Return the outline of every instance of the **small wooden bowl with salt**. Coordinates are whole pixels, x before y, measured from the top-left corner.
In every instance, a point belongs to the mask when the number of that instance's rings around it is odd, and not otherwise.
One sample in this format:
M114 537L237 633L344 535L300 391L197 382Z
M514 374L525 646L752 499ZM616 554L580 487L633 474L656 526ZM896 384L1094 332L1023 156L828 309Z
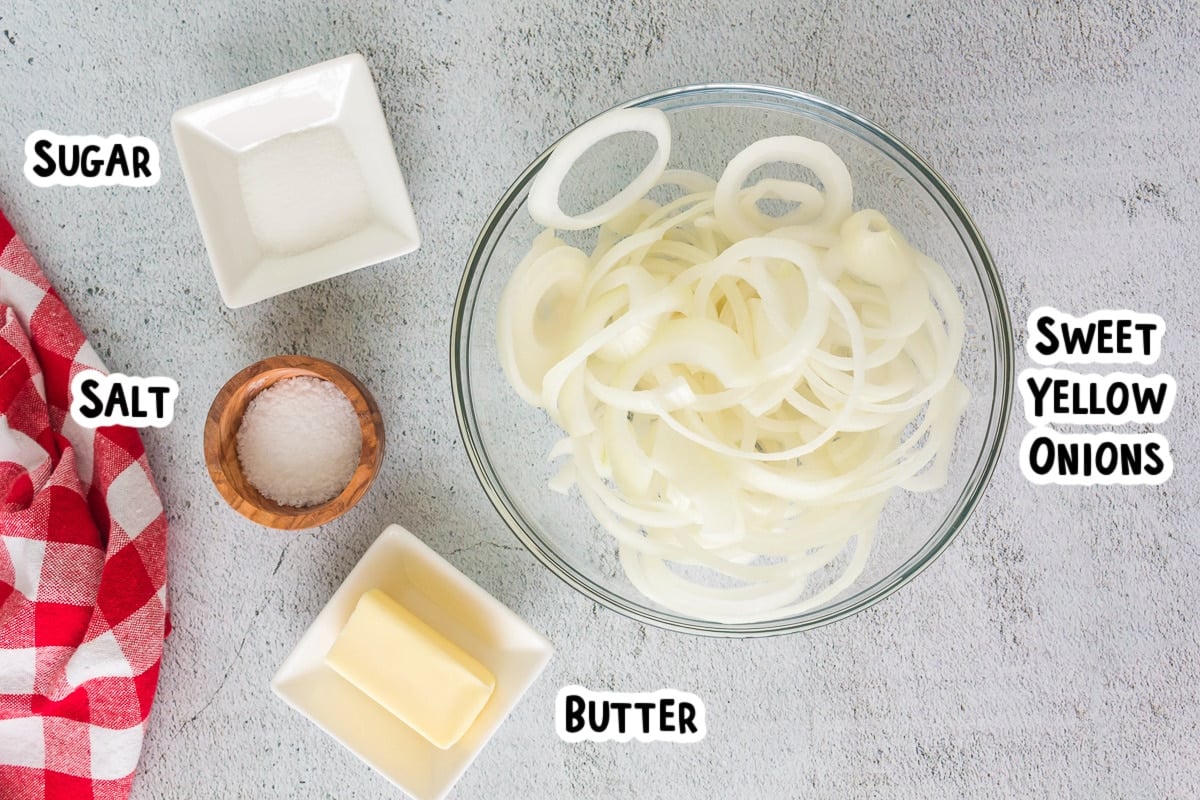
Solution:
M208 471L220 494L232 508L253 522L276 529L295 530L319 526L341 516L358 502L372 483L381 465L385 442L382 418L377 405L370 393L354 376L335 364L308 356L283 355L269 358L246 367L231 378L216 395L209 410L205 426L204 449ZM357 463L343 488L329 499L309 505L287 505L264 495L248 476L239 453L239 432L251 402L269 388L293 378L305 378L328 382L348 400L361 433L361 448Z

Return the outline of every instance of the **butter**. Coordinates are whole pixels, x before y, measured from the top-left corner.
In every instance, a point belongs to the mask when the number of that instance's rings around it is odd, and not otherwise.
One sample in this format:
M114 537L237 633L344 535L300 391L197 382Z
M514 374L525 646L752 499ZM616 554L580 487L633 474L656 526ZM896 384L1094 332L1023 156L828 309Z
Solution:
M472 725L492 695L496 681L487 668L379 589L374 589L363 594L347 622L325 658L328 666L439 748L446 749L454 745Z

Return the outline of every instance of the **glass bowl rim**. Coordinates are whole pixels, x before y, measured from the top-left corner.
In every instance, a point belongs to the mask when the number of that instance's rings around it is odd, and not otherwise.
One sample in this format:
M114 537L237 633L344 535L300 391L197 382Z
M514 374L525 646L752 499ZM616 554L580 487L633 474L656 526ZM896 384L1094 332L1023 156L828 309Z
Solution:
M835 125L865 141L907 171L927 191L955 229L971 259L986 302L993 340L994 382L991 410L983 445L966 485L938 528L914 554L874 583L829 605L798 615L760 622L729 624L691 618L642 606L590 580L542 544L535 527L509 504L508 494L495 478L495 471L479 437L468 382L466 355L479 280L486 269L498 225L509 222L515 201L561 141L562 136L536 157L507 189L486 220L471 249L458 290L452 316L450 360L453 401L460 434L475 475L493 507L525 548L557 577L589 599L636 621L676 632L723 638L765 637L808 630L850 617L895 593L937 559L967 522L987 487L1002 451L1011 411L1015 359L1012 326L1006 299L993 259L974 222L947 182L912 149L880 126L843 107L818 96L791 89L756 83L704 83L665 89L623 102L595 116L617 109L660 105L676 99L694 99L696 106L729 104L711 98L733 94L737 105L770 107L795 113L815 112L821 121Z

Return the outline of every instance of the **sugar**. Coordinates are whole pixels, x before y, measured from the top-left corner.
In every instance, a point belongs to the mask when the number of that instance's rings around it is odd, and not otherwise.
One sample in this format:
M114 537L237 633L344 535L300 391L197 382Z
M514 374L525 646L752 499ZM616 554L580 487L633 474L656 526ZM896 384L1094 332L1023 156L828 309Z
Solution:
M282 505L305 507L331 500L346 487L360 459L362 439L356 412L347 397L331 382L311 377L298 377L277 382L261 392L248 405L237 434L238 457L245 477L265 497Z
M238 159L238 173L246 214L252 233L265 252L277 255L294 255L346 238L364 226L369 216L369 196L362 170L342 132L336 128L327 126L285 135L253 147Z

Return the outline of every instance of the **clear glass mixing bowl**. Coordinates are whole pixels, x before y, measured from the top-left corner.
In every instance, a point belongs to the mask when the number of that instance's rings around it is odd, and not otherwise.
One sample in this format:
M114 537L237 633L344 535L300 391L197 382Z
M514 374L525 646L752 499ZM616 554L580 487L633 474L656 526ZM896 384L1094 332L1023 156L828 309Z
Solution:
M966 340L957 373L971 392L971 401L959 426L947 485L928 494L896 491L883 511L869 564L855 583L835 600L799 615L764 622L728 624L683 616L647 600L627 580L618 561L615 540L600 527L577 494L558 495L546 485L558 469L545 457L562 432L542 411L526 404L507 383L497 355L495 328L498 300L514 269L540 230L525 208L530 184L555 148L543 152L512 184L488 219L473 248L460 287L453 319L451 366L456 413L471 463L494 507L533 555L563 580L598 603L645 623L692 634L738 637L771 635L808 629L847 617L896 591L936 558L963 526L980 497L996 464L1009 418L1013 371L1013 336L999 276L976 227L950 188L919 156L878 126L834 104L799 92L757 85L700 85L669 90L632 100L621 107L656 107L667 114L673 131L670 166L695 169L717 178L729 159L749 144L768 135L798 134L825 142L845 160L854 182L855 208L879 208L918 249L940 262L957 288L966 314ZM577 162L562 187L561 206L569 214L597 206L627 184L647 162L653 149L649 136L625 133L597 144ZM774 165L759 169L750 177L806 177L797 167ZM570 244L589 247L593 231L569 237Z

